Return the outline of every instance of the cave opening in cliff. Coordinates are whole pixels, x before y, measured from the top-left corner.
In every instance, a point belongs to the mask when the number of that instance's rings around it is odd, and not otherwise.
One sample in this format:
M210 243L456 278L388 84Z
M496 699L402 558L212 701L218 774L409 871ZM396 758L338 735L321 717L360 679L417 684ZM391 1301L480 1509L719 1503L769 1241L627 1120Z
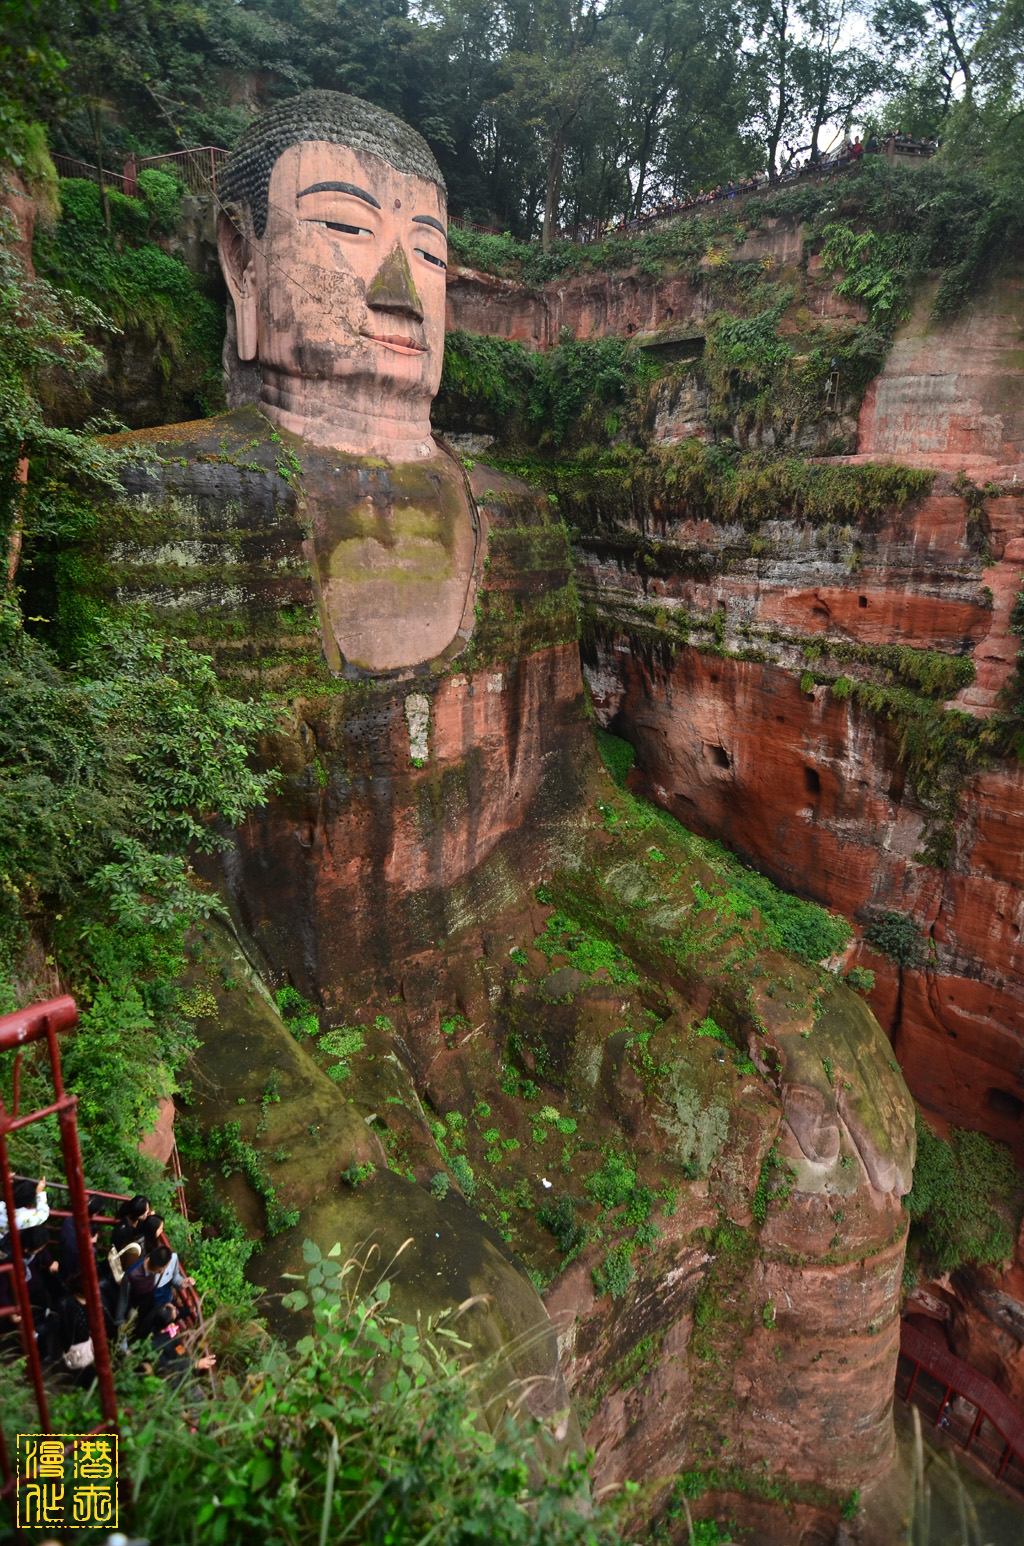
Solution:
M815 797L819 795L821 791L821 783L820 776L816 770L810 767L805 767L803 772L805 791L809 796Z
M725 748L720 745L705 743L704 748L706 758L713 766L723 769L729 769L731 765L731 760Z
M1024 1113L1024 1102L1009 1092L996 1088L990 1088L986 1095L986 1101L989 1108L995 1114L1013 1121L1019 1121Z

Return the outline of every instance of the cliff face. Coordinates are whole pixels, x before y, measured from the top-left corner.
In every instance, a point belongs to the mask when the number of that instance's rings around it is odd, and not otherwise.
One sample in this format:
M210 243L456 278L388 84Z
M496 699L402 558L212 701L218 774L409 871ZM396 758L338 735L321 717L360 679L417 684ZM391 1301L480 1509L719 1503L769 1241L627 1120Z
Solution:
M959 1124L982 1129L1023 1151L1020 1017L1024 1004L1021 895L1023 777L1016 763L986 745L984 723L1012 674L1019 641L1009 630L1009 611L1020 585L1024 508L1015 495L988 501L993 562L982 563L967 547L965 502L953 492L938 492L862 539L854 572L821 554L818 533L777 522L771 558L736 555L736 535L671 516L657 523L659 574L614 559L605 544L580 539L581 590L591 611L584 658L598 717L637 747L635 784L689 825L721 839L782 883L868 926L888 911L907 914L921 931L920 963L901 967L861 945L855 958L876 972L872 1001L918 1100ZM932 706L884 690L915 659L897 651L926 651L976 665L974 679ZM701 580L685 573L687 557L731 544L728 573ZM679 643L679 615L686 618L688 643ZM927 735L944 741L932 759Z
M878 460L894 458L917 465L956 470L963 468L974 480L1024 478L1024 358L1021 353L1021 330L1024 319L1024 268L1009 265L959 318L936 325L930 318L934 289L926 288L917 298L912 319L901 330L878 378L869 388L859 417L858 454Z
M536 287L455 266L450 269L447 290L447 328L515 340L535 349L556 345L564 328L577 338L612 336L631 337L709 315L717 305L715 294L700 280L726 265L756 264L764 274L798 286L809 316L819 319L863 319L863 306L836 296L833 284L822 277L817 259L809 255L806 263L803 227L790 217L769 217L762 228L739 239L734 235L717 236L704 244L709 250L694 263L694 273L585 272L557 279Z
M579 529L580 586L586 609L585 667L600 719L638 749L634 784L696 829L721 838L783 884L847 914L865 927L889 911L909 916L920 931L918 957L900 966L861 945L852 958L876 972L872 1001L918 1100L943 1116L1006 1141L1024 1157L1024 956L1020 942L1024 781L1015 755L1014 674L1020 639L1010 626L1024 562L1024 502L1015 487L1024 449L1021 279L1011 272L993 286L964 320L939 328L918 313L901 335L860 411L861 453L832 465L859 464L887 455L915 465L945 467L927 494L835 526L778 515L755 524L711 520L663 486L603 497L581 484L567 514Z

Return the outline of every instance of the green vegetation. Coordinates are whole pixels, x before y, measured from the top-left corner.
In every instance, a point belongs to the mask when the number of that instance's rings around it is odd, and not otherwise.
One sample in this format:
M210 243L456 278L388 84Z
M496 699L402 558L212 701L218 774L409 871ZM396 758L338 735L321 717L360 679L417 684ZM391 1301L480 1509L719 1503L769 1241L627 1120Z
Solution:
M595 935L562 913L556 912L548 919L544 933L534 941L534 947L550 959L555 954L563 956L572 968L589 975L602 971L606 972L610 981L617 984L632 984L640 980L621 947Z
M65 1077L79 1090L84 1152L93 1184L129 1183L147 1170L134 1148L192 1045L187 1010L209 1012L204 1001L179 1002L186 933L220 904L196 885L185 854L227 846L214 817L234 822L265 797L272 779L251 772L247 760L257 733L270 722L264 709L222 697L208 660L136 620L110 623L100 618L70 671L43 644L27 635L15 608L8 603L6 635L0 640L0 885L0 968L7 980L21 973L25 952L42 939L84 1009L80 1030L66 1048ZM51 1167L55 1135L34 1127L18 1139L18 1163L41 1174ZM4 988L5 1007L14 1007L14 988Z
M1020 218L1008 183L983 168L948 159L910 168L870 158L856 179L784 188L732 211L714 207L657 231L647 231L631 239L612 237L582 247L570 242L553 243L548 251L504 237L452 229L449 244L458 261L469 267L534 285L577 272L603 272L635 266L642 273L694 269L712 251L725 256L767 217L787 217L806 224L811 241L821 246L826 273L841 268L838 294L866 302L873 325L886 333L907 315L915 288L930 274L940 270L942 277L933 303L936 316L954 314L987 275ZM729 324L725 347L737 347L736 364L781 348L767 312L753 326L745 318Z
M610 1248L601 1264L591 1271L595 1290L598 1295L610 1294L613 1299L624 1297L636 1275L629 1242L621 1241Z
M410 1326L390 1313L390 1284L367 1277L359 1263L342 1261L337 1245L325 1253L305 1242L306 1281L285 1297L284 1306L303 1315L290 1342L235 1339L234 1371L218 1369L218 1400L204 1400L198 1377L180 1383L139 1375L127 1359L115 1370L121 1401L119 1467L129 1481L121 1518L134 1534L188 1546L258 1540L270 1546L316 1546L328 1539L360 1546L415 1546L428 1538L440 1546L467 1546L470 1541L499 1541L518 1546L612 1546L620 1539L607 1507L593 1505L583 1460L554 1458L541 1427L511 1405L494 1430L480 1423L479 1409L495 1397L496 1364L471 1361L457 1310ZM85 1431L95 1420L92 1396L63 1390L53 1398L62 1431ZM2 1389L5 1418L31 1431L25 1388L5 1380Z
M888 912L870 923L864 930L865 940L886 956L896 965L903 968L912 968L920 964L923 957L923 943L919 928L910 915L902 913Z
M912 1189L903 1202L912 1220L911 1241L929 1267L945 1273L967 1263L998 1266L1012 1257L1014 1241L1024 1199L1024 1181L1007 1148L982 1134L953 1128L948 1141L939 1138L919 1114L917 1121L917 1158Z
M751 1202L751 1211L758 1224L763 1224L767 1218L768 1206L773 1202L785 1207L796 1178L795 1172L779 1155L777 1145L773 1144L762 1166L756 1190Z
M477 1186L475 1175L465 1155L459 1154L453 1154L449 1161L452 1174L469 1202L476 1196Z
M601 429L594 415L622 402L628 384L649 379L650 367L641 354L628 354L620 338L568 339L551 349L534 353L516 342L454 330L446 336L444 366L438 410L442 425L451 417L477 416L484 410L505 438L528 432L542 445L562 446L571 425Z
M828 218L838 212L838 199L818 214L814 227L823 240L824 269L841 268L844 272L837 293L866 301L873 323L889 329L909 314L915 287L937 270L942 274L931 309L938 318L957 313L991 270L1019 226L1020 215L1002 181L984 170L945 161L913 169L872 165L842 202L843 219Z
M277 1007L290 1032L299 1040L318 1035L320 1030L319 1017L314 1007L305 1000L290 984L286 984L274 994ZM331 1050L322 1040L320 1044L326 1050Z
M859 966L854 966L847 973L845 979L847 985L853 990L862 993L866 996L871 993L875 985L875 975L872 970Z
M79 178L60 182L60 216L52 228L40 227L34 246L34 261L40 276L64 291L100 307L113 327L94 318L90 331L110 358L120 358L119 332L127 335L146 348L154 381L164 398L163 411L169 419L216 412L224 406L220 357L224 326L222 310L181 260L170 255L155 240L177 228L182 189L170 175L150 168L139 175L139 199L108 189L105 210L96 184ZM84 417L79 400L61 395L59 409L79 423ZM94 392L97 407L117 409L113 395L98 382Z
M159 1101L173 1093L195 1039L192 1019L215 1013L216 1001L203 980L184 987L187 968L202 952L204 920L220 906L191 870L190 855L227 847L224 831L265 800L275 778L254 772L250 762L257 738L275 722L266 707L224 695L208 658L155 628L143 613L129 610L116 619L84 602L75 588L82 574L69 550L94 524L117 481L121 457L89 435L52 426L52 396L75 393L100 364L83 333L103 331L104 319L89 301L28 277L11 249L6 225L0 243L0 539L13 580L0 603L0 1002L4 1012L53 993L54 977L80 1004L80 1026L61 1049L65 1081L77 1094L83 1160L90 1184L117 1191L145 1191L165 1215L203 1290L244 1307L253 1298L242 1272L252 1246L211 1191L202 1220L218 1238L200 1238L174 1218L174 1187L153 1162L139 1153L138 1140L152 1125ZM48 1120L9 1138L12 1160L26 1174L61 1174L56 1124ZM21 1067L21 1100L26 1106L50 1099L43 1065L30 1055ZM217 1163L253 1170L252 1156L238 1151L230 1131L219 1145ZM66 583L71 603L57 612L55 573ZM29 458L29 483L20 489L14 471L20 456Z
M586 1240L586 1229L577 1221L575 1201L569 1196L564 1194L557 1201L543 1206L537 1213L538 1222L553 1233L559 1249L565 1258L570 1259L581 1249Z
M669 502L692 518L720 524L740 523L751 532L767 521L785 518L833 527L866 525L927 492L933 479L933 473L896 464L832 465L763 450L745 451L731 442L710 443L690 438L673 447L641 450L619 445L608 450L579 452L575 461L561 464L512 457L500 463L509 471L550 483L571 526L588 535L597 526L611 529L617 515L626 527L633 501L662 505Z
M319 1038L317 1045L317 1053L326 1053L339 1060L327 1069L328 1074L336 1083L342 1083L349 1077L351 1059L364 1048L365 1040L365 1032L360 1026L343 1026L324 1032Z
M627 778L635 760L635 750L629 742L597 726L595 731L598 750L604 764L618 788L625 789Z
M637 1183L637 1172L619 1155L612 1153L607 1156L602 1167L585 1182L585 1193L605 1210L619 1207L633 1196Z
M273 1236L298 1223L299 1215L296 1210L284 1208L279 1201L275 1187L267 1174L264 1160L259 1150L241 1137L241 1123L234 1121L211 1129L204 1134L193 1124L183 1123L179 1129L178 1144L181 1156L188 1161L218 1168L225 1179L239 1172L255 1194L263 1200L265 1206L267 1235Z
M686 1517L685 1500L700 1499L710 1492L739 1493L779 1504L788 1511L797 1502L824 1508L843 1506L839 1498L826 1487L792 1482L784 1472L772 1474L765 1466L761 1468L721 1465L684 1470L675 1479L668 1502L659 1518L653 1538L657 1546L680 1538L674 1533L666 1533ZM713 1546L732 1537L720 1533L706 1537ZM700 1522L694 1521L695 1539L702 1539L695 1534ZM721 1527L711 1524L716 1531Z
M608 829L624 828L653 837L659 830L685 859L705 866L715 882L713 891L700 882L692 884L695 919L677 929L668 948L682 961L696 948L707 948L716 938L723 942L734 935L739 925L752 922L756 908L760 927L750 935L762 945L781 950L812 966L842 953L853 934L847 919L786 892L739 861L723 845L690 832L670 814L625 790L616 794L614 805L603 802L597 807ZM647 846L646 859L657 866L665 862L661 850ZM634 926L643 929L643 910L638 910ZM590 918L582 926L598 927L598 915ZM566 922L560 912L548 923L549 931L556 919ZM580 910L582 899L568 903Z

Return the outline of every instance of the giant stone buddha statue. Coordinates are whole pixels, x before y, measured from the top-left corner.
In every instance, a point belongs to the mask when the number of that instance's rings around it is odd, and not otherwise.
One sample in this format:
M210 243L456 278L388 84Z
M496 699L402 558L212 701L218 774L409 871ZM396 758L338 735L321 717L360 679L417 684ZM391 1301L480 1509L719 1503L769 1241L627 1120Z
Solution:
M441 377L445 320L446 208L444 182L426 142L394 117L352 97L315 90L268 110L247 129L223 176L219 248L234 317L228 345L247 366L252 398L215 417L111 437L128 452L121 494L99 513L82 569L99 603L114 611L141 602L154 619L210 656L228 692L267 694L278 714L261 754L279 773L278 789L204 872L231 907L231 923L211 926L204 948L232 979L259 990L218 993L218 1011L200 1022L192 1092L203 1125L244 1120L271 1076L276 1090L271 1118L246 1136L275 1154L275 1182L303 1222L267 1243L257 1270L266 1287L294 1268L303 1233L353 1252L373 1241L385 1265L406 1239L397 1299L409 1317L480 1298L468 1335L479 1350L497 1358L497 1383L527 1377L530 1410L555 1416L558 1445L570 1430L553 1333L536 1290L505 1244L454 1192L443 1211L426 1185L437 1167L417 1091L445 1042L438 1019L486 991L480 937L503 907L520 900L578 817L588 741L566 533L547 497L491 468L469 467L432 438L429 411ZM329 1027L358 1016L375 1039L365 1087L360 1073L340 1088L290 1035L263 984L288 982L319 1007ZM413 1120L405 1168L388 1168L372 1123L401 1109ZM372 1189L337 1180L365 1161L378 1166ZM263 1227L259 1205L246 1216L255 1233Z
M312 92L267 111L248 129L226 170L219 238L221 265L233 301L239 358L258 362L261 412L316 452L308 464L305 493L311 533L309 553L327 660L333 672L351 666L374 672L440 659L461 649L469 630L480 532L466 495L462 468L431 438L430 407L441 376L444 342L447 192L436 161L422 138L401 121L361 100L331 92Z
M443 363L447 242L445 183L426 141L396 117L352 96L312 90L268 109L250 124L221 176L218 248L232 312L227 348L230 412L115 438L138 456L123 476L128 498L99 523L89 569L105 604L143 603L162 625L195 640L232 690L269 692L288 707L289 723L267 751L285 774L279 795L238 833L224 880L270 963L308 993L323 993L352 971L408 970L408 958L540 872L576 812L586 735L574 599L565 531L548 497L493 469L464 462L431 436L430 413Z

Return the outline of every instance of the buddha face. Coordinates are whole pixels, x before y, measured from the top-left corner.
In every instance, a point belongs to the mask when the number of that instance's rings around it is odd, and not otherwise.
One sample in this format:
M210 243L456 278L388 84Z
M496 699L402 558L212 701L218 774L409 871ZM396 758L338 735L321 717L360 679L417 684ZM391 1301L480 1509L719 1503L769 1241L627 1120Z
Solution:
M235 304L240 358L258 360L274 374L306 385L338 383L354 407L370 415L426 416L439 384L443 358L445 306L446 213L443 193L431 180L398 172L380 157L326 142L315 141L290 146L277 160L270 180L268 221L263 238L246 244L225 220L221 234L221 260Z

